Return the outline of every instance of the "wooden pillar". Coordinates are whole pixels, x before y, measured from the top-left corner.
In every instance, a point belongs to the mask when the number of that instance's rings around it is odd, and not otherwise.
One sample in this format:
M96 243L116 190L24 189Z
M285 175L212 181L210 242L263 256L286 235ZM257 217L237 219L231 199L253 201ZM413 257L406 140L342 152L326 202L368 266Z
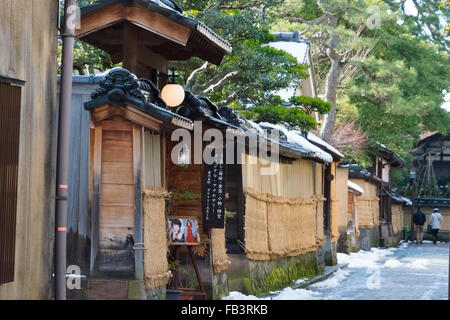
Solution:
M143 259L143 228L142 205L142 193L141 160L141 127L136 125L133 128L133 156L134 178L134 188L135 210L134 218L135 224L135 232L134 236L135 244L135 278L138 280L144 280Z
M96 263L97 258L99 249L99 223L100 201L101 168L102 144L102 128L101 124L96 124L94 131L93 170L93 184L92 213L91 236L91 250L90 267L91 277L95 271Z
M132 73L137 75L138 71L138 31L135 26L128 22L124 23L123 34L123 68L127 69Z

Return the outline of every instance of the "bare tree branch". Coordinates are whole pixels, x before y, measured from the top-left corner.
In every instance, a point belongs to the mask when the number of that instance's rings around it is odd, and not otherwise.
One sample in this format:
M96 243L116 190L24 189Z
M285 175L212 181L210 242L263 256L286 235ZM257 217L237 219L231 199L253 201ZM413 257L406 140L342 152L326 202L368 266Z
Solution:
M225 82L228 78L233 76L237 74L239 72L237 71L233 71L228 73L221 79L215 83L208 86L206 89L202 90L202 93L205 94L211 91L213 91L220 88L224 85L225 85Z
M208 63L209 62L205 62L202 66L196 69L191 73L186 82L186 89L191 89L194 82L196 75L202 71L207 69Z

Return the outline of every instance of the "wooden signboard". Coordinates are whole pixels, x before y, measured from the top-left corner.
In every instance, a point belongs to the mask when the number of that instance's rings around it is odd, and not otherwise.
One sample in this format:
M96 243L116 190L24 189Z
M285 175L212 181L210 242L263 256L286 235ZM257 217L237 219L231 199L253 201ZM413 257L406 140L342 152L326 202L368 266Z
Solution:
M203 200L203 225L205 229L214 228L224 228L225 210L225 171L225 164L218 161L216 161L212 164L204 164L203 189L202 202Z

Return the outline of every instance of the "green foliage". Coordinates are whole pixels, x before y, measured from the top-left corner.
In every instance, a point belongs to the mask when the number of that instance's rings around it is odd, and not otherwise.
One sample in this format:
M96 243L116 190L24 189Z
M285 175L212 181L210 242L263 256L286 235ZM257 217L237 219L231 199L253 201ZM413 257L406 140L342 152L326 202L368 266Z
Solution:
M349 97L348 103L344 109L348 111L351 104L357 111L356 121L369 135L369 150L376 151L376 141L380 141L405 158L424 131L438 131L445 133L449 130L450 118L449 113L440 107L443 102L443 92L449 88L450 71L449 64L449 55L438 46L424 39L420 40L410 35L408 25L401 25L387 22L382 25L377 44L372 51L370 56L362 64L362 70L357 76L345 82L346 88L340 93ZM396 178L393 185L406 192L407 178ZM346 114L354 120L355 114Z
M244 285L249 293L258 296L260 296L269 292L281 289L288 286L291 286L295 280L307 278L311 278L323 271L317 263L306 265L302 263L298 263L294 265L282 266L272 269L263 279L258 281L245 279Z
M200 198L201 197L199 194L188 191L185 187L183 190L177 190L175 189L170 191L171 197L176 200L182 201L189 200L196 200Z
M195 94L209 97L214 102L220 105L228 105L238 101L242 105L262 105L270 103L273 92L283 88L299 86L301 78L307 76L304 65L299 65L294 57L282 51L265 45L274 40L274 36L270 33L271 27L276 21L274 16L268 12L268 8L273 8L283 2L279 0L241 1L181 1L180 5L193 17L202 21L221 36L230 42L233 47L233 52L225 56L220 66L214 66L210 64L192 77L186 88ZM182 75L186 84L193 71L204 65L204 61L195 58L187 61L173 63Z
M305 96L294 96L289 100L292 104L300 107L308 113L310 114L314 112L315 111L321 114L326 114L330 111L332 106L331 103L325 101L319 98L315 97L314 98Z
M269 122L275 124L281 124L285 125L289 129L307 130L311 130L316 128L317 124L314 118L309 114L302 110L298 108L288 108L283 106L277 105L265 105L261 106L257 106L243 113L246 118L251 119L257 122Z
M234 219L236 217L237 213L237 212L225 210L225 217L228 219Z

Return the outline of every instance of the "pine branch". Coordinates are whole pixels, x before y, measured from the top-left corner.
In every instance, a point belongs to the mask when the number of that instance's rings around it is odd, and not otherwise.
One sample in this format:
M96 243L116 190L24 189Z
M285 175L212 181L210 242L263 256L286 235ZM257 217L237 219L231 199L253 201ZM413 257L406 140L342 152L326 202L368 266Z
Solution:
M194 81L197 75L201 72L207 69L208 63L209 62L205 62L202 66L196 69L191 73L186 82L186 89L189 90L191 89L194 83Z
M222 88L225 84L225 81L229 78L239 73L237 72L239 71L233 71L228 73L215 83L210 84L206 89L202 90L202 93L205 94L211 91ZM207 83L207 85L212 82L213 81L211 81Z

